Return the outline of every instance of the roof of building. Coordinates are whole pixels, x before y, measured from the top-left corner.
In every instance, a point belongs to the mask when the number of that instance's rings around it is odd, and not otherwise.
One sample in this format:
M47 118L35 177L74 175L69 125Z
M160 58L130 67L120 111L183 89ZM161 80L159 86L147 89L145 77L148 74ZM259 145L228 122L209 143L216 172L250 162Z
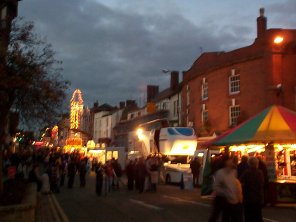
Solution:
M296 30L280 29L269 29L260 37L255 39L254 43L248 46L240 48L227 52L222 51L216 52L206 52L199 56L188 71L186 71L184 76L184 80L187 81L195 77L217 69L227 66L245 61L256 59L264 56L267 52L271 51L271 46L273 45L273 41L275 36L280 33L282 35L286 38L287 42L296 41Z
M153 102L158 102L167 98L169 98L178 93L181 89L181 83L179 83L179 87L176 89L174 89L168 88L158 93L152 101Z
M117 107L114 107L106 103L103 104L99 106L95 106L91 108L91 111L95 113L105 111L112 111L117 109Z

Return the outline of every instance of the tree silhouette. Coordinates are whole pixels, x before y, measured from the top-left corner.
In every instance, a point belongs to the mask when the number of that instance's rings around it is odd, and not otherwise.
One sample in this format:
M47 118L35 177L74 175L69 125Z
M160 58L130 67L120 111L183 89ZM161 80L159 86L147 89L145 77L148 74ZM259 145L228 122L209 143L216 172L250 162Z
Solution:
M24 22L21 18L13 21L10 35L8 48L6 51L5 46L1 46L0 55L0 120L1 124L0 131L0 145L5 148L9 134L7 129L9 128L9 114L13 112L18 114L22 123L29 126L43 125L50 124L55 121L57 116L62 112L61 107L64 100L69 83L68 81L63 80L61 73L62 73L61 62L55 59L55 53L52 46L34 32L34 24L31 22ZM0 168L0 172L2 172L2 153L1 151ZM2 179L0 174L0 181Z

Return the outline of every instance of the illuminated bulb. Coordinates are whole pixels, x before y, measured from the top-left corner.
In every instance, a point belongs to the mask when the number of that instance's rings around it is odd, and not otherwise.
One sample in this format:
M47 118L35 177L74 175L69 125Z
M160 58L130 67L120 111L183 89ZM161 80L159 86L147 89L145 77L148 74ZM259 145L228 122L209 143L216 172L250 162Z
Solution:
M274 39L274 43L277 44L281 44L283 41L283 37L281 36L276 36Z
M144 130L140 128L138 129L137 130L137 135L139 140L143 140L144 138L143 131Z

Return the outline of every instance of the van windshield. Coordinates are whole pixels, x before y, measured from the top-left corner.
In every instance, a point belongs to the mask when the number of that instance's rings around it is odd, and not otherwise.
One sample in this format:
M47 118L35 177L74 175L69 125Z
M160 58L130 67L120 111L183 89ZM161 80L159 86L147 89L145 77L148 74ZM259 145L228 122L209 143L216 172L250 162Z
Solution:
M181 156L180 155L176 156L170 156L169 155L168 160L171 161L171 164L188 164L190 159L189 156L183 155L185 156Z

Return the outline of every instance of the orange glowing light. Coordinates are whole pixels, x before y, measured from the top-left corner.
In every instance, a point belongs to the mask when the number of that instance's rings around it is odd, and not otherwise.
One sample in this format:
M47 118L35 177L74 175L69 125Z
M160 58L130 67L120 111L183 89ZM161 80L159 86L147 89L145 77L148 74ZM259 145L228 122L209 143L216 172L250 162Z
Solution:
M274 39L274 43L277 44L281 44L282 43L284 38L281 36L276 36Z

